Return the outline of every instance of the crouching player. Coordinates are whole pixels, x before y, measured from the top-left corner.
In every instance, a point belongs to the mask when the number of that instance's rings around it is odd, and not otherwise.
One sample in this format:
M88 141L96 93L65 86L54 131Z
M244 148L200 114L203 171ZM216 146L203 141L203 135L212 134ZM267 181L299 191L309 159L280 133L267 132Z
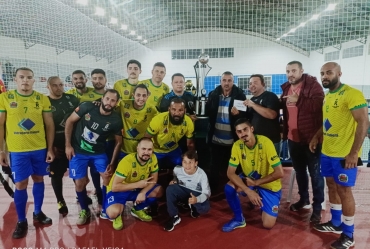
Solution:
M167 204L167 208L170 218L163 229L167 231L172 231L175 225L180 223L181 219L178 215L177 202L183 202L188 203L190 207L191 213L190 213L193 218L197 218L201 214L207 213L210 208L209 198L211 193L207 176L203 170L197 166L198 162L198 157L196 151L188 151L183 154L182 161L182 166L176 166L173 171L174 175L174 180L172 180L166 190Z
M158 198L162 196L163 192L162 187L157 184L158 174L158 162L153 150L153 141L149 138L143 137L139 142L137 148L137 153L131 153L124 157L120 162L107 188L106 205L106 213L113 221L113 228L120 231L123 227L122 214L126 201L134 201L134 206L131 210L131 214L140 220L148 222L153 219L144 210L144 208L154 204Z
M283 176L283 171L279 157L276 152L274 145L267 137L253 134L254 129L247 119L242 119L236 120L235 127L239 140L233 144L232 151L227 174L230 180L226 185L224 190L227 201L234 214L234 218L223 226L222 229L226 233L238 228L246 227L246 223L242 211L238 193L248 197L252 204L261 208L262 212L262 220L264 228L272 228L275 224L278 212L281 195L281 182L280 180ZM235 171L240 163L243 173L238 176Z

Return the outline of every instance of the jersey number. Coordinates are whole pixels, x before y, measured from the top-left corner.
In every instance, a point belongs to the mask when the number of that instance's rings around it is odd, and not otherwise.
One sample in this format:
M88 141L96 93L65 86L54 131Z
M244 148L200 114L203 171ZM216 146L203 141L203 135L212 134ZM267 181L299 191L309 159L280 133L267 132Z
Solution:
M98 128L99 124L95 122L94 122L91 127L92 129L96 130Z
M27 112L28 108L29 107L24 107L25 114Z

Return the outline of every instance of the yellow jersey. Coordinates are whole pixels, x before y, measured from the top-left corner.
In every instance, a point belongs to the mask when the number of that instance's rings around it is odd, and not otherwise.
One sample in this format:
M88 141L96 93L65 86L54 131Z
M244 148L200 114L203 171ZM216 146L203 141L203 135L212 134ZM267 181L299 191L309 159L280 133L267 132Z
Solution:
M103 95L104 94L96 93L94 88L90 87L87 87L87 92L82 94L78 92L76 88L72 88L65 92L68 94L71 94L78 98L80 102L80 103L85 102L91 102L100 99Z
M170 122L169 117L169 112L165 112L157 115L152 119L147 130L148 133L153 136L154 147L154 151L158 153L167 153L174 150L178 147L178 143L181 138L185 135L190 140L193 136L194 130L194 125L191 119L185 114L182 124L178 125L174 125Z
M260 135L255 135L256 143L254 147L250 149L246 146L242 140L238 140L233 144L229 166L236 167L240 164L243 172L246 176L249 176L257 180L258 179L263 178L270 174L274 172L274 167L281 165L280 159L273 144L271 140L264 136ZM282 189L281 180L277 178L277 180L267 183L260 185L259 187L270 190L276 192Z
M125 183L134 183L147 178L151 175L150 174L158 172L158 162L156 157L154 153L152 155L150 159L142 166L137 159L137 153L131 153L124 157L119 163L115 172L115 175L124 178ZM114 177L112 177L107 187L107 192L111 192Z
M6 139L9 152L25 152L38 150L47 148L43 116L42 112L51 112L51 104L48 97L34 90L32 94L27 96L19 94L16 90L10 90L10 91L0 94L0 112L6 112Z
M168 93L169 93L169 89L168 85L163 82L158 86L154 85L151 79L149 79L141 81L137 84L145 84L147 87L150 93L147 102L148 103L155 106L159 106L160 101L162 97Z
M117 90L119 92L121 99L133 99L133 96L132 96L134 88L137 86L129 83L128 79L122 79L117 81L114 84L113 89Z
M148 126L153 117L159 113L155 107L148 104L145 104L143 108L139 110L135 109L134 105L133 100L122 100L120 103L120 111L123 122L123 141L122 145L121 150L127 154L136 152L137 145L139 140L143 137Z
M344 157L348 155L350 151L354 141L357 124L352 115L351 111L354 110L367 107L367 103L362 92L345 84L341 84L339 88L332 92L328 92L325 97L323 107L323 138L322 153L330 157ZM363 149L360 149L359 156L361 155Z

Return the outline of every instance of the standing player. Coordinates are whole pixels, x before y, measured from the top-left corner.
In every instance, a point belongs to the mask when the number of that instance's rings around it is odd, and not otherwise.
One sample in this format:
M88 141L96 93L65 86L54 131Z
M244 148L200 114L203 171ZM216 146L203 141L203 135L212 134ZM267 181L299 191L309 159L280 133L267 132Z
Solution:
M133 91L139 80L138 78L142 71L141 70L141 64L139 61L135 60L129 60L127 64L127 72L128 78L126 79L122 79L115 82L113 88L114 89L118 91L122 99L132 99L132 97Z
M284 175L280 160L272 141L266 137L261 135L256 135L253 133L254 129L247 119L242 118L235 122L235 129L238 136L239 140L233 144L232 151L227 174L230 180L226 185L224 190L227 201L234 214L234 218L223 226L222 229L225 232L229 232L237 228L241 228L247 226L243 216L240 201L238 195L240 191L243 196L247 195L252 204L261 208L262 212L262 221L265 228L271 228L275 225L278 213L281 195L281 179ZM235 171L240 163L243 172L238 176Z
M121 131L122 129L122 120L119 114L113 111L119 99L119 95L116 90L110 89L105 92L101 101L101 105L97 106L90 102L82 103L67 120L65 129L66 143L66 153L67 157L70 161L70 169L69 174L75 181L76 191L81 208L77 225L83 225L91 215L86 202L87 193L86 192L86 176L88 163L91 161L103 179L103 192L102 201L104 202L106 190L105 187L108 183L112 168L118 156L122 141ZM115 134L116 143L112 159L109 163L105 150L105 142L108 136ZM74 130L73 139L72 136L72 130ZM104 204L101 210L104 212Z
M78 98L80 102L91 101L93 101L100 97L96 97L94 93L94 88L86 86L87 80L86 74L81 70L75 70L72 74L72 82L75 87L70 89L65 93L70 94L71 94Z
M124 128L123 133L123 141L121 150L120 159L131 153L136 152L137 145L139 140L143 137L148 126L153 117L158 113L155 107L147 103L147 101L149 94L148 88L143 84L138 84L133 91L133 100L122 100L120 104L120 110Z
M114 219L113 224L113 228L120 231L123 227L122 215L126 201L134 201L134 206L131 210L131 214L140 220L148 222L153 218L144 212L144 208L156 203L157 198L160 198L163 194L163 189L157 184L158 176L158 163L156 157L153 153L153 143L151 139L144 137L140 139L140 140L137 146L137 152L129 154L121 160L107 188L106 208L108 216Z
M340 65L331 61L322 66L320 74L323 87L330 89L325 98L323 108L323 126L316 134L310 143L310 149L314 152L320 138L323 137L321 164L321 173L325 177L328 188L329 198L332 217L331 220L325 223L315 225L313 228L321 232L330 232L341 234L340 238L331 244L331 248L351 248L355 243L353 235L354 229L355 202L351 188L355 185L357 173L357 167L359 158L362 152L361 147L369 126L367 103L361 91L340 82L340 78L342 74Z
M181 165L181 158L182 152L177 142L185 135L187 139L187 150L195 150L194 142L193 139L194 125L192 121L185 113L185 100L178 98L174 98L170 104L169 111L159 114L152 119L146 132L145 136L151 138L153 137L154 145L154 151L159 161L159 167L164 168L165 159L169 159L172 168L177 165Z
M17 238L25 237L28 229L28 223L26 218L27 188L29 176L31 176L34 182L33 187L34 205L33 220L43 224L51 224L52 220L44 214L41 209L43 203L45 184L44 186L43 176L48 174L48 164L54 160L53 146L54 134L54 127L50 102L46 96L33 90L33 86L35 81L33 70L23 67L17 69L15 73L16 90L12 90L0 95L0 144L3 146L6 132L6 141L10 155L10 164L16 187L14 195L14 201L18 217L18 222L12 237ZM2 147L0 154L0 162L2 166L10 166Z
M154 64L152 72L152 78L150 79L145 80L138 82L147 86L150 93L148 100L148 103L157 107L158 106L163 95L169 93L169 89L168 85L163 82L162 82L166 74L166 70L165 66L162 62L158 62Z
M69 162L65 153L65 123L70 114L76 109L80 101L73 95L64 93L64 86L62 80L57 76L51 76L47 82L47 87L49 91L49 99L51 103L51 108L53 115L53 119L55 127L55 137L53 145L53 149L55 156L55 160L50 163L50 171L51 183L57 200L59 213L64 216L68 214L68 209L63 196L63 177L68 167Z

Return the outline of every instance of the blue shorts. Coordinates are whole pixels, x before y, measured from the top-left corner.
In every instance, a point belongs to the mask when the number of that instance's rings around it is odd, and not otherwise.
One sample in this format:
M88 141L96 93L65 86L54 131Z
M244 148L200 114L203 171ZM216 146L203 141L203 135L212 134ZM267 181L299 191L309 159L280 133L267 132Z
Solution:
M69 177L73 179L79 179L84 178L87 174L87 169L88 165L95 168L99 173L104 173L108 165L108 159L106 153L95 155L90 155L80 154L76 153L74 157L70 160L69 165Z
M257 192L262 199L262 201L263 207L260 209L266 213L274 217L277 217L279 209L280 202L282 191L280 190L276 192L259 187L248 187L251 189ZM239 174L239 177L243 179L246 176L243 174ZM245 192L240 192L241 195L246 196L247 196Z
M105 201L105 205L106 209L111 205L115 204L119 204L126 205L124 204L128 201L135 201L138 195L142 189L134 189L136 190L121 192L113 192L111 191L107 193ZM161 185L155 184L153 188L152 188L146 193L146 197L156 188Z
M333 177L334 180L337 184L350 187L355 186L358 168L357 167L350 169L344 169L341 165L340 160L342 160L345 158L330 157L323 154L321 156L321 173L323 177Z
M174 150L167 153L159 153L155 152L155 154L159 162L161 162L165 163L164 159L165 160L172 164L171 167L174 167L178 165L182 165L182 152L180 148L181 147L179 147ZM162 167L163 169L163 166Z
M49 169L50 169L49 165L46 161L46 157L47 151L45 148L40 150L25 152L10 152L10 162L12 173L15 183L20 182L26 179L32 175L44 176L49 174Z

